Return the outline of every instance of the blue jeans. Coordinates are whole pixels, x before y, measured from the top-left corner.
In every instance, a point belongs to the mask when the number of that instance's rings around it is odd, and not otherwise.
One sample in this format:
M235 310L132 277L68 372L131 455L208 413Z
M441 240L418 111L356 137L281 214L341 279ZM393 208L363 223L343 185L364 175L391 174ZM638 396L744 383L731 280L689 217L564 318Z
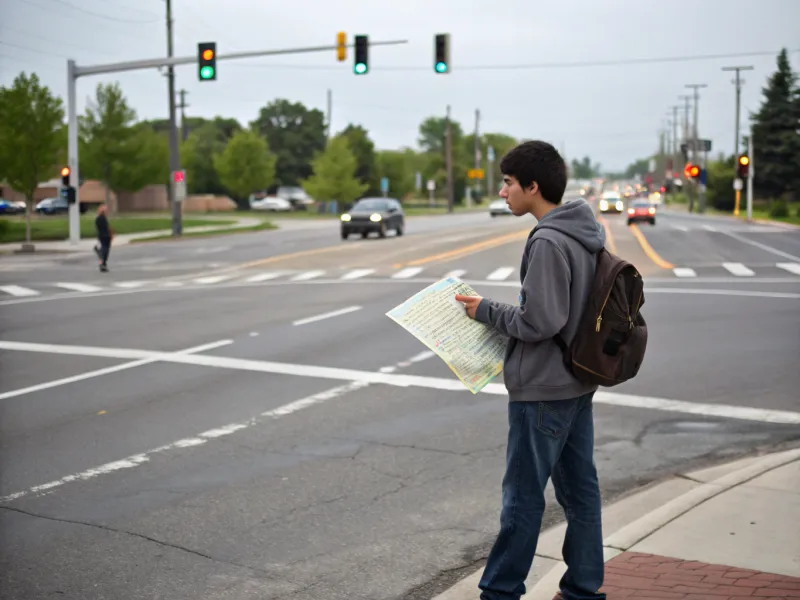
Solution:
M481 600L519 600L526 590L524 583L529 573L537 546L545 504L544 492L548 479L552 477L557 500L564 510L567 520L567 529L562 551L567 571L559 584L564 600L605 600L605 595L597 591L602 587L604 574L600 492L594 460L594 435L591 393L574 399L539 402L510 402L506 473L502 485L502 506L499 535L491 551L480 584Z

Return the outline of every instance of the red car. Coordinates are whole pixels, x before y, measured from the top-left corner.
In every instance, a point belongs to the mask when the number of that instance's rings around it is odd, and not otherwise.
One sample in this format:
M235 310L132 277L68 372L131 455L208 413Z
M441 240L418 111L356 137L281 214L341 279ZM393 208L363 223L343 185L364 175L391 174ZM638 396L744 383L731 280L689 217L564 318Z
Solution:
M632 203L628 209L627 221L628 225L640 221L646 221L655 226L656 214L656 206L647 202L636 201Z

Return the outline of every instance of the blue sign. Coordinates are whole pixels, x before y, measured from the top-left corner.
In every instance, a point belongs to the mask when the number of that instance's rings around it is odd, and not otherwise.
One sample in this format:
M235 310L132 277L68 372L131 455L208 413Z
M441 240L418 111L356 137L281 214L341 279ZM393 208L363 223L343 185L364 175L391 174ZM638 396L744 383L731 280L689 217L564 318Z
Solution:
M701 184L706 185L707 181L707 170L704 168L700 168L699 180Z
M381 180L380 184L381 192L384 193L388 193L389 189L389 179L386 177L382 177Z

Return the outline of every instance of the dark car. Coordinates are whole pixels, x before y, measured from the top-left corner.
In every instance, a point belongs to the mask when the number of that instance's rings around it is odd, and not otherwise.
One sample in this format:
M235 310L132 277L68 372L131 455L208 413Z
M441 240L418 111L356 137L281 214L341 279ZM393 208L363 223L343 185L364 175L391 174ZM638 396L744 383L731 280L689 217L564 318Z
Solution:
M360 233L362 238L366 238L370 232L377 232L380 237L385 237L388 230L394 230L398 236L404 233L404 215L401 204L398 200L390 198L365 198L360 200L347 212L341 215L341 239L347 239L350 234Z
M646 221L655 226L656 212L656 206L647 201L641 201L637 200L632 203L628 209L627 222L628 225L640 221Z

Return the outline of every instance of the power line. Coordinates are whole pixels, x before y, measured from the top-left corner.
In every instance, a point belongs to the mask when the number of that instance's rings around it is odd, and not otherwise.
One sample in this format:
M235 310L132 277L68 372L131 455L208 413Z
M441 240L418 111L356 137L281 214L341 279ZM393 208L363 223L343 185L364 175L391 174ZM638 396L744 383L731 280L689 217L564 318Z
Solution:
M72 4L64 0L52 0L72 9L92 16L122 23L134 23L141 24L154 23L160 21L159 17L155 17L148 20L125 19L91 11L81 7ZM41 8L47 9L41 5L36 3L30 2L30 0L24 0L28 3Z
M663 57L636 58L596 61L561 62L553 63L464 65L455 67L459 71L494 70L521 70L582 68L635 65L700 61L744 57L767 56L775 56L781 51L755 51L751 52ZM281 64L261 63L250 64L244 63L235 63L230 66L243 67L276 68L319 70L341 70L341 66L323 65ZM429 66L382 66L378 71L431 71ZM800 52L800 48L787 51L793 53Z

